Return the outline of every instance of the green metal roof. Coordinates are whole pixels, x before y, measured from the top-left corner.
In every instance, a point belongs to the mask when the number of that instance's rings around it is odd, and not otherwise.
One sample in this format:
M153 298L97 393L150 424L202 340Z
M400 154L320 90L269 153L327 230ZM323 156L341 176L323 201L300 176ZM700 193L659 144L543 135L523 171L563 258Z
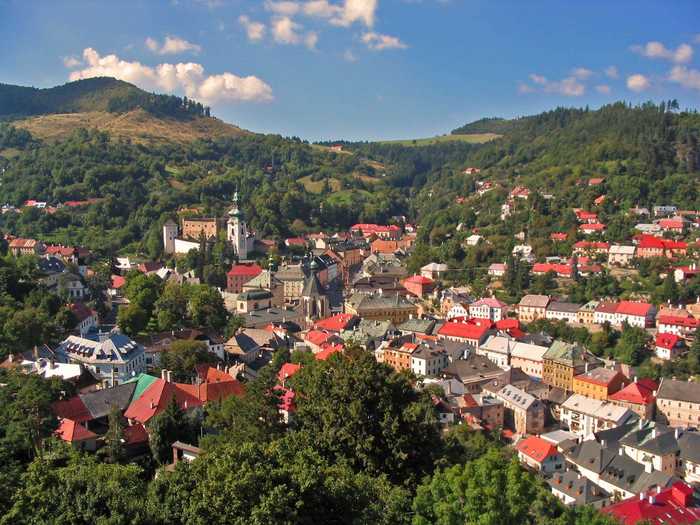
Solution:
M159 378L143 373L139 374L125 383L130 383L135 382L136 386L132 396L132 402L140 398L147 388L151 386L151 384Z

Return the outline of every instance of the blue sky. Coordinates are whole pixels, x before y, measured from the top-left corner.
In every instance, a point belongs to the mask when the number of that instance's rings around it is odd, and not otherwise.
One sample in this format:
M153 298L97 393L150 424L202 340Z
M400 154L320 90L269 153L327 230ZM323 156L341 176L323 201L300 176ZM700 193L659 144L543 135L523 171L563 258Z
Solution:
M114 75L153 91L185 94L211 104L215 116L254 131L294 135L309 139L343 139L416 138L445 133L464 123L485 116L514 116L530 114L561 105L596 107L615 100L636 102L677 98L683 108L700 106L700 3L696 0L655 1L635 0L540 1L456 0L194 0L88 1L0 0L0 82L45 87L100 74Z

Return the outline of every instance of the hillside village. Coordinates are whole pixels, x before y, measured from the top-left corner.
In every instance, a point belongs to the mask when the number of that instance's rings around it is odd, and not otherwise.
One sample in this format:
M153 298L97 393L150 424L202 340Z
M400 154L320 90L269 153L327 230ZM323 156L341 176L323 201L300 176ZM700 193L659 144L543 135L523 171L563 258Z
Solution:
M153 436L150 423L173 403L186 414L246 393L247 385L272 366L276 372L277 411L285 426L294 427L298 401L294 378L304 368L360 349L397 372L410 374L414 389L429 392L440 424L445 430L461 425L511 446L524 468L539 474L553 495L567 506L589 505L623 520L632 514L653 523L691 523L700 518L700 506L691 494L700 481L700 402L698 326L700 322L700 211L678 209L673 203L632 210L636 232L622 243L609 241L596 209L571 209L579 226L549 235L560 256L537 257L525 234L519 234L508 258L483 265L489 283L480 293L459 283L458 268L433 260L412 273L408 269L420 227L399 216L389 224L355 224L346 231L312 233L277 241L257 238L248 228L236 194L226 218L170 218L162 227L163 259L134 261L124 256L113 259L104 291L90 285L92 254L83 248L50 245L36 239L5 236L11 256L35 260L42 283L65 299L76 323L71 333L57 345L42 344L8 355L1 367L47 378L58 377L75 385L76 395L53 402L52 410L58 425L53 434L77 449L93 453L109 444L112 418L121 418L125 452L133 459L147 453ZM204 299L219 304L222 320L160 332L152 323L136 325L123 312L135 307L148 287L162 291L184 286L205 286L195 270L180 272L175 260L208 251L217 239L224 239L234 260L226 273L226 283ZM606 294L580 305L561 291L604 273L620 281L650 263L661 269L660 278L674 297L659 303L642 293L631 299ZM177 439L165 445L173 450L165 468L196 459L203 451L197 443ZM528 187L516 186L501 209L502 221L532 196ZM491 241L476 232L466 237L465 251ZM193 355L190 361L168 357L182 342ZM537 289L525 284L516 302L507 287L519 282L538 283ZM599 204L605 199L605 179L595 177L586 184L600 188ZM496 183L485 179L477 184L477 198L492 189ZM28 200L24 205L46 208L46 204ZM467 167L464 174L478 175L479 169Z

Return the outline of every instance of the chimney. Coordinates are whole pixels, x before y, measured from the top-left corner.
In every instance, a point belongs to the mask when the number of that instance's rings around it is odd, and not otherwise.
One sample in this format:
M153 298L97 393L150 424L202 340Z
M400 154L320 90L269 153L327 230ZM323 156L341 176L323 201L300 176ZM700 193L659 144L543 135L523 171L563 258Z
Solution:
M656 438L657 434L656 428L653 428L652 431L652 440Z
M681 429L677 427L674 430L674 436L676 440L679 439L679 438L681 434Z
M172 372L173 371L169 370L167 372L167 380L168 382L172 382Z
M648 501L650 505L654 505L656 500L655 496L654 495L650 495L648 498Z
M156 408L156 406L154 402L152 401L150 401L150 409L152 410Z
M639 377L635 376L634 376L633 380L634 378L633 382L636 383L638 382L638 378Z
M624 455L624 451L622 447L620 447L619 450L619 455L622 456Z
M39 357L38 350L37 346L35 345L33 348L33 356L35 361L37 361Z
M187 410L188 406L188 400L185 400L184 403L184 410Z
M648 473L654 472L653 471L653 465L651 461L644 463L645 472Z
M167 369L162 369L161 372L161 379L165 381L167 381Z
M643 491L639 493L639 500L642 501L645 499L645 495L644 491Z

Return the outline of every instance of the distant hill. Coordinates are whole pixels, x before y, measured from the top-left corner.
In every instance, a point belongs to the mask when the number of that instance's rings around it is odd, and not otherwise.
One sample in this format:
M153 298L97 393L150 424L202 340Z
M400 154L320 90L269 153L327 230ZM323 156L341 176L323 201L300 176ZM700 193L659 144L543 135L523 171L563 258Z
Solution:
M492 118L483 118L452 130L451 134L454 135L477 134L490 134L503 135L511 131L517 124L517 120L508 120L501 118L494 117Z
M129 83L109 77L101 77L76 81L52 88L43 89L5 84L0 84L0 119L12 120L15 127L30 131L35 138L53 140L64 138L79 128L99 129L119 138L129 138L137 142L144 143L171 141L183 143L198 139L225 136L239 136L248 132L211 117L209 108L193 100L175 96L149 93Z

